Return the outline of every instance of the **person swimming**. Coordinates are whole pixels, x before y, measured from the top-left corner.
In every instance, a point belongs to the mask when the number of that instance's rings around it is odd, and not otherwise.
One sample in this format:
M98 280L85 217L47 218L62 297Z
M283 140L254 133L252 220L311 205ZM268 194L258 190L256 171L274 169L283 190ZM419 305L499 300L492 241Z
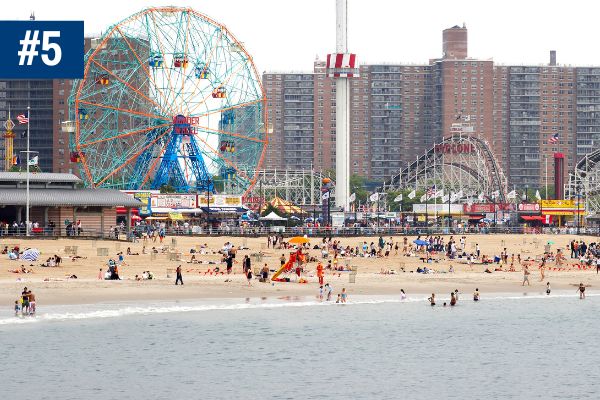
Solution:
M450 305L451 306L455 306L456 304L456 297L454 292L451 292Z
M476 288L475 292L473 294L473 300L475 301L479 301L480 295L478 291L478 288Z

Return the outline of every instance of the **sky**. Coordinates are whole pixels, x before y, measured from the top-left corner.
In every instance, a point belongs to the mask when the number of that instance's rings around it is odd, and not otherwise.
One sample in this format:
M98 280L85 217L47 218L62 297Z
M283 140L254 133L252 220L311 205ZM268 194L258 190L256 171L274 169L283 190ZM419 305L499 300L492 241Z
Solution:
M422 64L441 56L442 29L465 23L469 31L469 56L481 59L492 59L499 64L544 64L548 62L550 50L557 50L558 63L566 65L600 65L600 52L597 45L600 2L577 0L568 1L498 0L494 2L483 0L428 1L378 0L348 0L349 51L357 54L360 63L409 63ZM72 1L60 0L30 0L25 7L22 2L3 2L0 20L27 19L33 10L38 20L84 20L86 35L98 35L109 26L146 7L166 5L188 6L224 24L244 45L253 58L258 71L310 71L316 56L322 59L335 49L335 0L202 0L167 0L163 2L135 0Z

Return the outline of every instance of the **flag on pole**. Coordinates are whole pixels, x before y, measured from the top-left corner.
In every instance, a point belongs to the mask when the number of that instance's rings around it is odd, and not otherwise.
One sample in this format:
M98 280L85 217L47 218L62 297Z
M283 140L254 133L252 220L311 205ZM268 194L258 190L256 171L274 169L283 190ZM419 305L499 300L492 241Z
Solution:
M403 200L403 196L404 195L400 194L394 199L394 202L401 202Z
M436 198L443 197L444 195L444 190L442 189L440 190L435 192L434 198Z
M356 199L356 195L357 194L353 193L349 196L348 201L351 203L355 201Z
M555 144L559 143L559 133L556 133L547 141L551 144Z
M37 155L29 159L29 165L32 166L38 165L39 155L38 157Z
M29 118L28 115L24 114L19 114L17 117L18 122L21 124L27 124L29 122Z
M427 198L431 198L435 195L436 191L435 185L430 188L429 187L426 193Z
M369 198L369 199L371 202L375 202L379 200L379 193L375 192L377 193L373 193Z
M514 190L510 192L509 192L506 197L508 199L516 199L517 195L516 191Z
M450 196L451 195L447 194L445 195L441 198L442 203L443 202L444 203L449 201L450 200Z
M326 192L322 194L322 200L326 200L330 198L330 192Z
M539 190L536 190L536 192L535 197L539 200L541 200L542 199L540 194Z
M412 200L413 199L416 197L416 191L414 190L412 191L408 194L408 198Z
M425 194L421 196L420 200L421 202L425 202L427 198L427 194Z

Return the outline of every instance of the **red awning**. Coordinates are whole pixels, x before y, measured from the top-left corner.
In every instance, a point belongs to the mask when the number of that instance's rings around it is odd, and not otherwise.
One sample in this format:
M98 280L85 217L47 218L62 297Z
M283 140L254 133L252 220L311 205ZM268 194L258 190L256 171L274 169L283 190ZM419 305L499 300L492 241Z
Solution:
M116 213L119 215L126 215L127 213L127 209L124 207L116 207ZM134 208L131 210L132 215L138 215L140 209Z
M522 215L520 216L523 220L530 221L538 220L540 221L544 221L547 219L543 216L532 216Z
M472 215L474 216L469 216L468 219L471 220L479 220L484 218L486 216L482 215Z

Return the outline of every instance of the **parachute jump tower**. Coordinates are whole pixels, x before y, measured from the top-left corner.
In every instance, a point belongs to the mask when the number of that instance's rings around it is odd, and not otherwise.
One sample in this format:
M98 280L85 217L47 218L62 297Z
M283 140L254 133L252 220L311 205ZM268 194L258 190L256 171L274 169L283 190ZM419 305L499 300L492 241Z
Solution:
M336 79L336 179L335 194L336 206L341 208L345 211L349 211L349 184L350 170L349 165L350 141L349 122L350 118L349 95L350 91L349 84L349 78L358 77L358 71L355 54L348 53L347 36L347 0L336 0L336 53L327 55L327 72L328 76Z

